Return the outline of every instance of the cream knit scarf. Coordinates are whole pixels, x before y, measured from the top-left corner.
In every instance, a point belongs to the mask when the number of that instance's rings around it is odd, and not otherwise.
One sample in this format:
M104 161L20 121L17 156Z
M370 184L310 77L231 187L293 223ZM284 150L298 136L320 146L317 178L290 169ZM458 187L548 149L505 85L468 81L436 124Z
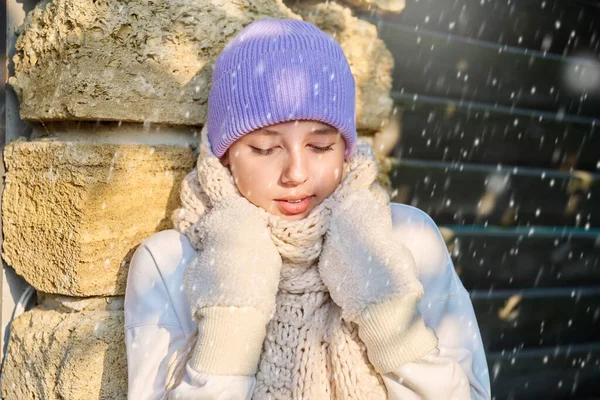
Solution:
M328 290L321 280L317 267L332 208L350 190L357 188L370 188L380 203L389 206L389 194L376 182L377 162L368 142L359 140L354 153L344 164L342 183L303 220L289 221L271 214L259 207L272 232L271 236L281 255L283 263L276 303L276 311L268 326L256 377L256 384L252 399L386 399L387 395L383 381L368 360L365 346L359 338L356 324L341 319L341 309L330 298ZM202 246L191 228L223 194L239 193L230 173L211 152L205 126L201 133L200 153L196 167L183 181L181 192L182 207L173 213L174 228L187 236L197 250ZM171 358L166 386L167 392L178 385L185 373L185 364L189 358L198 334L197 330Z

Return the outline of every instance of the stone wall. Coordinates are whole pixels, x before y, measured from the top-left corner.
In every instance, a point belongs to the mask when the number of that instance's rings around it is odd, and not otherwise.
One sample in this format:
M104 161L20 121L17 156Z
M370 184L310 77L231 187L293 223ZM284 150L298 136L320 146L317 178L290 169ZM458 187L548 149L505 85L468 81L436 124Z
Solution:
M235 1L205 0L120 1L114 0L56 0L39 2L20 29L14 57L14 73L9 82L20 100L20 117L33 127L33 137L13 141L4 148L6 170L2 209L3 241L2 258L38 292L37 307L18 316L12 324L8 354L3 367L2 396L6 399L126 399L127 382L123 324L123 299L129 261L138 244L153 233L170 228L170 212L178 205L180 181L194 167L199 130L206 120L208 91L215 58L230 38L252 21L263 17L296 18L312 22L337 39L347 55L357 83L357 121L360 134L368 136L382 157L393 147L399 131L392 123L391 74L394 63L391 54L377 37L376 27L353 16L350 6L376 7L379 12L397 12L403 8L403 2L374 1L284 3L278 0Z

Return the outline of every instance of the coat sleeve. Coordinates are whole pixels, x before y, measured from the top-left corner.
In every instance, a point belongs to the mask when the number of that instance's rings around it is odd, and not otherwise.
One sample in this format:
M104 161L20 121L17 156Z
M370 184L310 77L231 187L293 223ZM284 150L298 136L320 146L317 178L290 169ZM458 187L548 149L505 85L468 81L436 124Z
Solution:
M486 400L491 398L487 365L475 318L471 311L471 303L465 290L465 295L457 294L432 304L425 304L428 312L422 312L426 325L434 329L439 339L439 346L417 361L405 364L395 370L382 376L388 390L388 398L392 400L431 399ZM463 315L452 314L461 310ZM441 323L435 324L435 319L439 319ZM452 326L455 320L457 325Z
M166 274L164 270L179 267L181 259L166 260L173 265L157 265L152 251L165 251L151 246L152 250L143 242L134 253L129 267L125 299L125 337L128 378L128 390L127 399L158 400L163 397L168 362L173 352L185 342L186 334L175 311L176 306L167 287L178 287L178 282L165 282L164 277L173 277L168 279L176 279L181 274ZM212 376L196 374L189 370L182 384L175 389L179 399L209 400L244 399L251 395L255 382L254 377L223 376Z
M450 399L461 400L471 399L476 400L490 399L490 395L485 390L482 384L471 376L464 364L470 362L471 354L463 350L447 349L438 347L418 362L408 363L394 371L383 375L383 379L388 391L388 400Z
M426 325L434 331L439 340L438 346L418 361L407 363L388 373L383 375L390 400L399 399L467 399L478 400L491 398L490 383L486 357L477 321L470 297L455 271L453 263L440 231L432 219L425 213L413 207L403 206L402 210L397 208L394 217L395 233L398 240L410 248L416 261L420 281L423 283L425 294L418 305Z

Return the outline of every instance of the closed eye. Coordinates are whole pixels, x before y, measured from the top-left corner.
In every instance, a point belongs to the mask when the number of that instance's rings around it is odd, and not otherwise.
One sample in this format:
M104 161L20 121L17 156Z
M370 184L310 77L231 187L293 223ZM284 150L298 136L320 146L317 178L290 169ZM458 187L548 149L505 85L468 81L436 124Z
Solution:
M333 149L332 145L325 147L310 146L318 153L324 153L330 151L334 150Z
M261 155L268 155L272 154L273 150L277 148L276 146L275 148L263 149L257 148L253 146L249 146L252 150L255 153ZM317 153L321 154L330 151L334 150L333 149L332 145L326 147L322 147L314 146L309 146Z
M265 150L257 148L253 146L249 146L255 154L256 153L262 155L268 155L272 153L273 149L274 148L267 149Z

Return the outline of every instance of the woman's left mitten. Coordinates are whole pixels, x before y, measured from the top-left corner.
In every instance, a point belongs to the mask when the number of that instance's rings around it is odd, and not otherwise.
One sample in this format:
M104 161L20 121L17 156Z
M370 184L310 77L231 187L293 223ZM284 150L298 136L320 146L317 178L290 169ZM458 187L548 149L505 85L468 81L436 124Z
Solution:
M342 317L359 325L359 336L367 348L369 359L378 372L387 373L406 363L419 359L437 346L437 339L434 333L425 326L417 305L423 294L423 287L417 277L415 261L409 249L400 243L393 242L391 211L389 205L380 205L369 189L359 189L352 192L342 199L332 212L328 230L319 261L319 271L324 284L328 287L332 300L342 308Z

